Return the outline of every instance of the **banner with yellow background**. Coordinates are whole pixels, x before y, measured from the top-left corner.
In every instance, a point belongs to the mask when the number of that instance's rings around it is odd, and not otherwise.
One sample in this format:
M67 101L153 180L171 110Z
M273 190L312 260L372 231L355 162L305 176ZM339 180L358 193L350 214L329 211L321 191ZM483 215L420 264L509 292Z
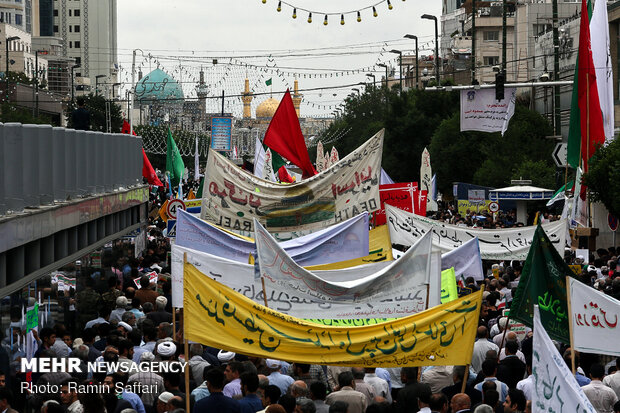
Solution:
M470 363L482 299L481 291L414 315L382 323L357 327L324 326L312 323L272 310L253 301L204 275L192 265L185 263L184 268L184 310L185 338L202 344L257 357L281 359L291 362L347 366L387 367L441 365L464 365Z

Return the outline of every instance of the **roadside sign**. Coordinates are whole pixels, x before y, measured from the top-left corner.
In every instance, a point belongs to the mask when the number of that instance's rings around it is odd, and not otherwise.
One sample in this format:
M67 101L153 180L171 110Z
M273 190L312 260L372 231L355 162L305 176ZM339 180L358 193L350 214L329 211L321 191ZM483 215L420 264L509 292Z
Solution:
M186 206L184 202L180 199L172 199L174 200L170 200L167 206L167 210L166 211L168 216L173 219L176 219L177 215L177 209L179 209L186 210Z
M567 163L567 144L565 143L558 143L555 147L552 154L552 157L557 167L565 167Z
M499 211L499 206L498 202L492 201L494 202L489 203L488 209L493 213L495 213Z
M615 232L618 228L618 218L613 215L610 213L608 213L608 225L610 229L610 230Z
M167 222L167 237L170 238L175 238L176 236L176 219L169 219Z

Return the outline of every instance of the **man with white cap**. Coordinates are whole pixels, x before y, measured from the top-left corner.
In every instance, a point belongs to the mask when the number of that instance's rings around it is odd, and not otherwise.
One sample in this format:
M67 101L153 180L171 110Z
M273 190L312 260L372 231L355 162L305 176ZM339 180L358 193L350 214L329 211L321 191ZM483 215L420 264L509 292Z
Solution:
M267 377L269 380L269 384L277 386L280 390L282 395L286 394L289 387L295 380L291 377L280 373L281 363L279 360L271 359L266 359L266 366L270 373Z
M164 385L162 377L150 371L140 371L131 375L128 380L128 384L139 383L141 388L147 388L151 390L150 392L143 392L141 395L141 399L145 406L152 406L157 395L164 389ZM140 364L145 363L146 366L155 359L154 355L149 351L144 351L140 357ZM140 370L146 370L145 368Z
M157 354L162 361L169 361L174 359L176 352L177 348L175 344L171 341L163 341L157 345Z
M165 391L160 394L157 399L156 409L157 413L163 413L169 410L167 407L168 403L174 396L172 393L168 392Z
M172 323L172 314L164 310L168 301L165 296L160 296L155 299L155 311L150 312L145 316L149 319L153 321L156 326L163 322Z
M236 354L237 353L220 350L217 355L218 360L221 364L225 364L234 361Z
M118 322L122 320L122 316L126 311L126 309L128 301L126 297L124 296L119 296L116 300L116 309L112 310L110 314L109 321L116 321Z

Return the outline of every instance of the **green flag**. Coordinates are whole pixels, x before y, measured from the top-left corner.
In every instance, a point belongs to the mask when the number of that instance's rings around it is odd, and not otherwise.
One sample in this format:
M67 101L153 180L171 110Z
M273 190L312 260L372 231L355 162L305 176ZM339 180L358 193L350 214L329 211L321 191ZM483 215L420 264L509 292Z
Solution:
M206 177L203 177L200 183L199 187L197 191L196 198L198 199L202 199L203 195L203 191L205 180Z
M267 85L265 86L271 86L272 84L272 78L271 78L267 80L266 80L265 84Z
M441 303L444 304L452 301L458 299L458 294L454 267L441 271Z
M569 130L567 144L567 163L574 168L580 167L581 144L582 142L581 135L581 131L580 110L578 102L578 93L579 89L578 80L578 63L576 63L574 73L572 90L570 115L569 124ZM591 1L588 0L587 5L589 21L590 20L593 12ZM577 52L576 62L579 62L579 56Z
M534 305L539 305L541 320L549 335L554 339L566 343L570 343L569 332L569 325L567 303L566 277L575 275L559 254L539 223L536 230L510 309L510 318L521 322L528 326L533 328L533 317Z
M166 167L166 171L170 174L171 184L174 187L178 186L184 174L185 166L180 153L175 143L170 130L168 128L167 146Z

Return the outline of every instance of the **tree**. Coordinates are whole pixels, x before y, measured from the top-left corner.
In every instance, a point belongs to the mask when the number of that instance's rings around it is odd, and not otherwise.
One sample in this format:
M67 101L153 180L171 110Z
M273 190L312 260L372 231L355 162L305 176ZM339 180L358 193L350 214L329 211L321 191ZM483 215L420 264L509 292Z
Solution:
M582 183L586 185L590 190L589 194L591 201L598 201L602 202L609 212L616 216L620 216L620 197L616 194L620 193L620 140L614 139L609 145L601 147L598 149L588 163L589 171L582 176Z
M107 117L106 100L103 96L90 93L90 94L83 96L86 108L90 113L91 131L98 131L107 132ZM110 100L110 106L109 108L111 120L111 133L120 133L122 128L123 120L121 108L118 104ZM73 127L72 113L77 107L77 100L69 103L67 111L67 124L69 128Z
M0 122L5 123L12 122L16 122L24 124L51 124L50 118L44 115L40 115L39 117L32 117L32 110L21 108L13 104L9 103L3 103L1 107Z

